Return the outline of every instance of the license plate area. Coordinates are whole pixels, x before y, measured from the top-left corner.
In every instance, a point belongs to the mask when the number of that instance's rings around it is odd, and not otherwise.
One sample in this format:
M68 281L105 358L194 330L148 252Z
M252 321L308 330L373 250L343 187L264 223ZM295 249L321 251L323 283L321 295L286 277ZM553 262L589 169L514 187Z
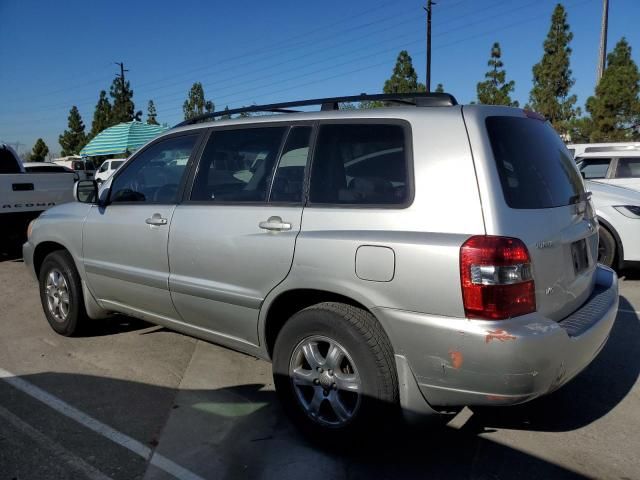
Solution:
M571 244L571 249L572 261L574 269L575 274L579 274L586 270L589 266L589 259L587 246L586 239L581 239Z

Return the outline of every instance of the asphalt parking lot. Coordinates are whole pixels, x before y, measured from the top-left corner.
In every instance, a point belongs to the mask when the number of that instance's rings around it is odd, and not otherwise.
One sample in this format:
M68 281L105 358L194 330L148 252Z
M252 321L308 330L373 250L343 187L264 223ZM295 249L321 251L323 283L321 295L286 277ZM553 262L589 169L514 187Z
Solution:
M349 452L320 448L305 441L284 416L273 392L270 364L124 316L97 323L84 338L64 338L53 333L42 314L37 288L20 260L3 256L0 265L0 479L154 479L265 478L269 479L450 478L498 479L519 478L585 478L640 479L640 271L622 278L620 311L609 342L592 365L568 385L552 395L522 406L481 411L464 410L445 427L398 427L394 432L382 434L365 448Z

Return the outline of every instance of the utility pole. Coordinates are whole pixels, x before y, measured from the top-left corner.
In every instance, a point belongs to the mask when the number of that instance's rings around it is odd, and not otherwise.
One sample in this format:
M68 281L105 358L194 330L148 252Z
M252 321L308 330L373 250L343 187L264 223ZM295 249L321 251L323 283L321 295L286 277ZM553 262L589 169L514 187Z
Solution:
M596 85L598 84L602 77L606 66L607 34L608 26L608 16L609 4L608 0L603 0L603 5L601 26L599 58L597 74Z
M427 0L427 6L423 7L427 14L427 19L426 52L426 91L427 93L431 91L430 84L431 86L431 35L432 13L432 6L436 4L433 0Z
M120 66L120 74L115 74L120 77L121 81L122 92L125 88L125 72L126 72L130 71L128 69L124 69L124 63L122 62L114 62L115 64Z

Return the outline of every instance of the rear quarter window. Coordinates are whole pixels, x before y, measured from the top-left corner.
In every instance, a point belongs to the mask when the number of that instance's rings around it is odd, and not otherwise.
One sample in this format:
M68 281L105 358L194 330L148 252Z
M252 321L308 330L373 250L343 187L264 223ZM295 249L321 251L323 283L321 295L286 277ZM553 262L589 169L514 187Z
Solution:
M508 206L515 209L534 209L553 208L570 204L575 196L584 194L584 187L579 173L566 146L548 123L536 119L510 116L493 116L486 119L486 127L497 168L504 197Z
M618 163L615 178L640 178L640 157L623 158L618 158Z

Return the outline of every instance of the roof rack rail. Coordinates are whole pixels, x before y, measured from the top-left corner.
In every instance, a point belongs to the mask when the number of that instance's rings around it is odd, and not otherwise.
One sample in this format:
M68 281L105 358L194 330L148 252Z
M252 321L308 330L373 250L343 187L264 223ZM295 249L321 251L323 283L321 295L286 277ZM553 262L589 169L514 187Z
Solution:
M291 107L299 107L315 105L321 105L321 111L338 110L340 103L371 101L380 101L420 107L434 107L453 106L458 104L454 96L446 93L434 93L418 92L414 93L380 94L365 94L350 96L313 99L262 105L253 105L245 107L217 111L200 115L177 124L172 128L195 124L210 119L227 115L256 112L289 113L296 113L300 110L292 110Z

